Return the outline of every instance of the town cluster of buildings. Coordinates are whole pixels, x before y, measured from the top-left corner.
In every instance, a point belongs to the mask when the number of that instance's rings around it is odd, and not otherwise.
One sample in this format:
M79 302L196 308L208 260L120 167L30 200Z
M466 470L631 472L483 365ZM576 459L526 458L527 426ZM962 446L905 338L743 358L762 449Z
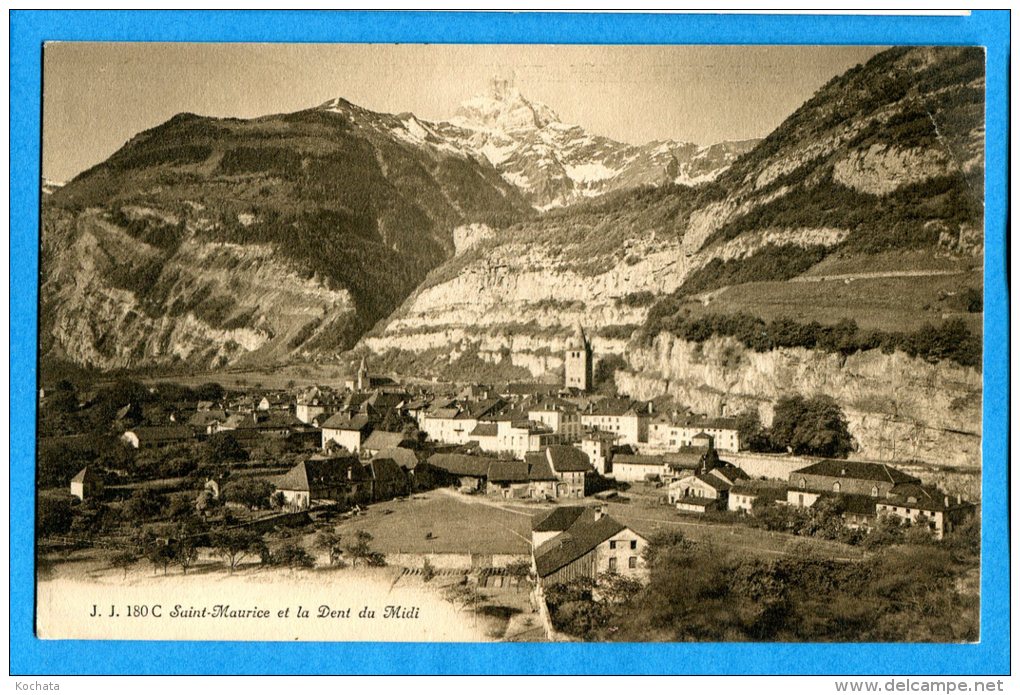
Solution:
M719 459L717 455L706 458L704 464L695 470L683 470L675 466L662 465L661 475L667 490L667 501L683 512L700 513L718 510L751 515L766 505L785 505L797 508L810 508L822 501L833 501L848 528L872 529L881 515L890 515L910 524L929 528L938 539L975 513L976 506L958 496L950 496L935 486L923 484L920 479L885 463L851 460L822 460L789 473L787 480L753 480L742 469Z
M435 484L456 485L462 492L485 494L511 499L580 499L618 483L650 482L664 487L664 499L681 511L699 514L714 511L752 513L764 503L809 507L821 499L839 498L849 525L866 526L884 512L930 527L940 536L973 512L973 505L950 497L885 464L848 461L823 461L794 472L784 481L752 480L744 471L720 458L742 449L737 418L675 411L658 413L653 403L593 394L593 349L580 326L565 354L564 383L409 387L369 373L365 360L342 390L313 386L296 393L240 394L222 403L200 402L188 416L173 414L167 426L125 428L121 439L129 446L145 450L228 432L244 446L259 438L288 440L302 448L319 450L276 481L288 505L299 508L336 501L381 499ZM72 483L72 493L83 497L96 476L83 470Z

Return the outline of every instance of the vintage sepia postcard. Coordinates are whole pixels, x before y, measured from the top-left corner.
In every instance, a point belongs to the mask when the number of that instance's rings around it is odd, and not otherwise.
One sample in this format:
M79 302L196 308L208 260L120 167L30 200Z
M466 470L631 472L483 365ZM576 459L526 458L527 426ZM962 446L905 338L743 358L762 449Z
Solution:
M975 648L987 640L982 546L1002 507L986 508L989 461L985 423L987 310L1004 304L988 285L989 252L1002 253L1002 227L988 227L988 49L952 41L786 45L589 45L355 42L144 42L52 40L41 45L41 175L34 406L34 633L37 640L485 643L920 643Z

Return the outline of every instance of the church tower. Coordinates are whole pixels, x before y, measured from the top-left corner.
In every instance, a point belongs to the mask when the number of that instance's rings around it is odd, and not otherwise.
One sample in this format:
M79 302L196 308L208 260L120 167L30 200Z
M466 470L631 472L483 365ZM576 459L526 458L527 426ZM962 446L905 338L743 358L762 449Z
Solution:
M593 385L593 352L591 344L587 338L582 327L577 323L574 337L568 345L565 355L565 386L585 392L590 391Z
M362 357L357 374L357 391L363 391L369 387L369 381L365 357Z

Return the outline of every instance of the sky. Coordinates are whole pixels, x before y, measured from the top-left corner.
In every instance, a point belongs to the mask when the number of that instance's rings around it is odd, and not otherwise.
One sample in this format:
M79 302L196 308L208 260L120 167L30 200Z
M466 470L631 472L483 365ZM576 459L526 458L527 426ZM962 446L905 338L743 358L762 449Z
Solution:
M307 109L339 96L368 109L394 113L411 112L428 121L452 118L460 102L486 91L491 77L510 78L525 97L548 105L567 123L582 125L590 132L634 144L671 138L706 145L721 141L764 137L830 79L882 50L872 46L575 46L517 45L74 43L47 43L44 48L43 97L43 176L63 182L110 156L135 134L185 111L207 116L244 118Z

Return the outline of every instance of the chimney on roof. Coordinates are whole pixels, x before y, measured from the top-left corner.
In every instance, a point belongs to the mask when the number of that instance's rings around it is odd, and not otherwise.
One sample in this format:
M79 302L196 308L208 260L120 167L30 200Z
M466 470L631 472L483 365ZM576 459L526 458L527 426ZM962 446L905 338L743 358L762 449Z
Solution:
M348 480L352 480L353 478L353 466L348 466L347 471L347 476Z
M945 507L949 507L950 505L950 497L946 494L944 498L944 503Z
M606 515L607 509L605 505L599 505L594 509L595 515L595 520L598 521Z
M649 415L653 414L654 409L653 402L649 401L647 405L647 411Z
M962 504L962 495L958 494L957 497L957 504Z

